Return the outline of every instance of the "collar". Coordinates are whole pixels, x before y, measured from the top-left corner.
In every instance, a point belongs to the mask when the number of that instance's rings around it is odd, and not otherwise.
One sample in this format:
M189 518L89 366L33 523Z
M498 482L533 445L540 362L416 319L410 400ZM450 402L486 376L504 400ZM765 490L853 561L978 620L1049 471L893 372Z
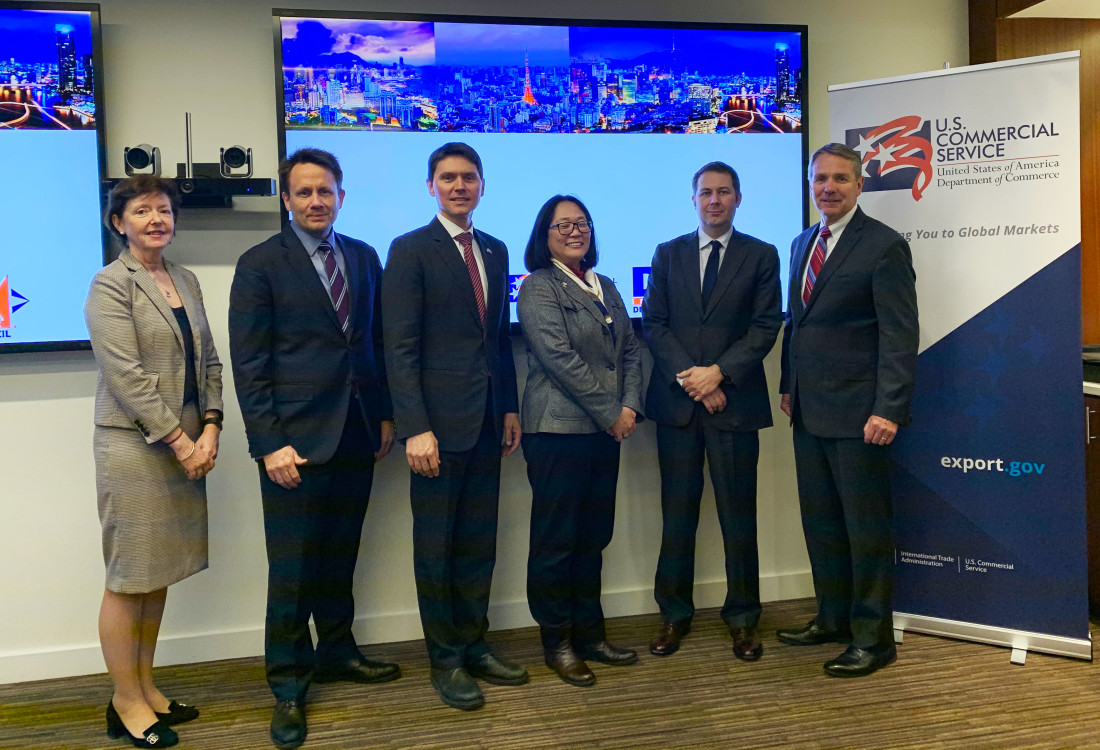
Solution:
M468 231L473 235L475 231L472 222L469 229L465 229L454 223L441 212L437 214L437 218L453 240L458 235Z
M327 241L332 248L337 248L336 234L331 227L326 237L322 239L317 238L303 230L292 220L290 226L310 256L315 256L322 241Z
M858 209L858 203L855 207L831 225L828 225L832 236L835 236L842 232L847 225L851 220ZM823 217L819 225L818 232L820 233L821 229L827 225Z
M701 229L697 230L700 250L705 247L709 246L711 242L717 239L721 244L722 248L728 249L730 241L734 232L732 224L731 228L721 236L717 238L712 238Z

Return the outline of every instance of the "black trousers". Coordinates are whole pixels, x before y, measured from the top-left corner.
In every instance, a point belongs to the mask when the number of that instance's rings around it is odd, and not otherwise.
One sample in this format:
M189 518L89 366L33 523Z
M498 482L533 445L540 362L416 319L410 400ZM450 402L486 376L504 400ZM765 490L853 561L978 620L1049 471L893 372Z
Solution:
M530 612L540 626L543 646L552 649L566 639L580 647L605 640L604 617L600 601L603 551L611 541L614 522L615 499L620 457L620 444L603 432L588 434L533 433L524 436L523 445L532 492L532 505L527 587Z
M727 592L720 615L729 628L755 627L761 615L756 504L759 445L758 432L718 430L705 424L701 418L704 408L700 403L689 423L684 428L660 423L657 428L663 523L662 543L655 580L655 598L665 622L689 622L695 613L693 594L696 534L699 522L700 502L704 486L703 473L704 457L708 462L724 545Z
M316 665L356 662L361 658L351 631L354 618L352 581L374 473L374 449L356 400L352 398L338 448L331 460L324 464L300 466L301 485L288 491L270 480L261 460L259 469L269 569L265 643L265 668L268 682L277 700L303 700ZM319 639L315 653L308 625L312 615Z
M492 576L495 563L501 451L500 437L494 426L490 401L479 437L474 447L462 452L440 451L440 474L436 477L425 477L412 472L410 492L413 518L413 544L414 570L420 614L431 666L439 668L460 667L490 651L483 637L488 629L487 613Z
M812 571L818 607L817 622L821 627L831 630L851 630L854 645L863 649L893 645L892 620L894 585L894 548L892 534L892 505L889 470L889 446L865 444L861 438L847 439L822 438L809 433L796 415L793 437L802 520Z

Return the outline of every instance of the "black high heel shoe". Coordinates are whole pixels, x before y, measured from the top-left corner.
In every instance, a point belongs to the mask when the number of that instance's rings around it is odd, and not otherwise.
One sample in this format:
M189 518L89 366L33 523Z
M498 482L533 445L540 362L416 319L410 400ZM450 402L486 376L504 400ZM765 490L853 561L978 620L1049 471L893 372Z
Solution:
M172 726L188 722L198 718L199 714L199 710L192 706L172 700L170 703L168 712L154 712L159 721L167 726Z
M142 736L136 737L130 734L113 705L113 699L108 705L106 712L107 733L110 738L115 739L127 737L134 747L150 748L169 747L178 744L178 734L158 719L154 724L145 730Z

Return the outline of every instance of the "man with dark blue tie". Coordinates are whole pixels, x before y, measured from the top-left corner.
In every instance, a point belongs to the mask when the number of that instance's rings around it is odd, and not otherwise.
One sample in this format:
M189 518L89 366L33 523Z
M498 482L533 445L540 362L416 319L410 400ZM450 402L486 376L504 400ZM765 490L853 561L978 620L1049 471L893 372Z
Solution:
M699 218L699 229L657 246L643 307L642 328L655 362L646 400L647 415L656 421L661 483L663 535L655 582L655 595L663 620L649 650L656 656L675 654L689 629L695 610L693 599L695 541L703 484L704 459L708 462L724 544L727 592L721 615L731 633L734 656L744 661L757 661L764 651L756 629L761 613L756 525L758 431L773 424L762 360L774 346L781 322L778 252L775 247L734 229L733 218L742 200L738 173L724 162L708 162L692 178L692 200Z
M332 229L343 200L342 171L335 157L326 151L306 148L293 153L279 167L282 200L292 219L283 231L244 253L238 261L230 295L229 332L235 385L252 457L258 461L269 567L265 652L266 676L277 701L271 725L271 739L278 748L299 747L306 737L305 695L311 681L387 682L401 676L397 664L370 661L360 654L351 631L355 613L352 580L376 462L388 453L394 441L393 413L384 364L381 313L381 264L374 248ZM319 638L315 650L307 624L312 615Z

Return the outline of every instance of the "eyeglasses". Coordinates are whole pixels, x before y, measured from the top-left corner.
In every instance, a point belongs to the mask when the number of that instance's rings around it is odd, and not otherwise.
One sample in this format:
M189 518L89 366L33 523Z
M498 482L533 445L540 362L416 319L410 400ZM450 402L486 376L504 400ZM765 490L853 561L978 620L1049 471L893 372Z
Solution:
M570 221L562 222L550 226L551 229L556 228L560 235L567 236L573 233L574 227L579 230L582 234L587 234L591 232L593 228L593 223L583 220L575 222Z

